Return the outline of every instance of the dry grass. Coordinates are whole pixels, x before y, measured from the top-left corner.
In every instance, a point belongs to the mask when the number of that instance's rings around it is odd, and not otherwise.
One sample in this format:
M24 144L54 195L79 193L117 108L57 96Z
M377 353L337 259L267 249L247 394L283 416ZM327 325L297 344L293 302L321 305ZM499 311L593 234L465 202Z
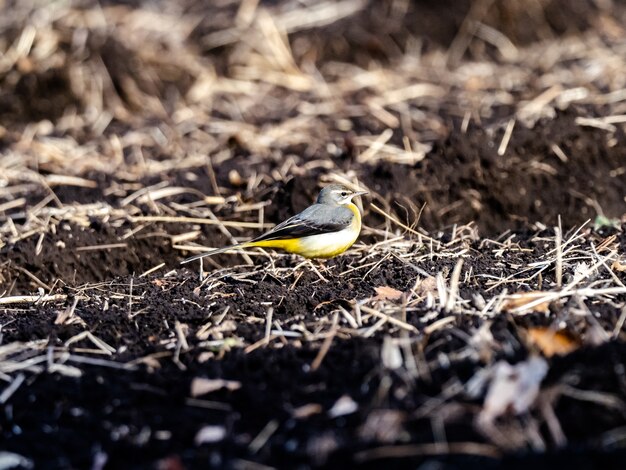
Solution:
M191 188L162 186L146 189L140 182L171 171L197 171L219 167L240 152L251 152L246 164L270 160L274 169L263 175L233 173L232 178L250 196L256 187L319 169L334 178L357 183L355 174L343 170L327 157L341 151L349 134L358 161L371 166L380 161L411 165L424 159L433 141L450 134L450 119L459 119L464 130L471 124L506 130L497 152L504 155L516 122L532 126L537 120L574 105L588 108L590 116L578 118L579 125L605 129L608 146L624 123L625 101L623 27L608 16L598 17L606 32L602 38L596 31L508 52L509 46L499 35L495 43L498 62L486 55L448 68L449 56L459 56L457 41L448 50L406 54L385 65L373 63L366 69L349 63L325 62L316 67L304 60L296 60L287 36L293 32L338 21L366 7L364 1L348 0L309 5L295 10L288 1L273 8L243 1L231 26L197 37L199 17L171 4L163 10L117 6L78 8L62 2L19 2L3 15L1 84L6 93L14 88L0 122L5 145L0 154L0 234L4 243L43 233L51 219L109 216L113 209L106 204L84 207L63 207L55 193L57 186L87 188L98 186L95 175L114 175L116 181L103 190L132 217L142 217L130 204L142 198L158 216L172 216L172 212L161 214L159 201ZM57 107L45 113L15 86L27 76L37 83L31 92L46 94ZM228 43L226 71L217 68L212 56L198 54L198 47L209 49ZM212 196L197 195L209 205L226 192L213 179ZM458 41L479 45L488 40L482 34L467 36L462 30ZM496 108L510 108L511 117L501 121L493 118ZM42 194L39 204L27 204L32 193ZM27 209L27 223L17 225L8 219L23 218ZM554 150L561 160L568 158L557 145ZM199 218L206 219L206 210L196 206ZM57 73L58 88L46 76ZM439 188L426 187L424 199ZM549 171L545 163L536 164Z

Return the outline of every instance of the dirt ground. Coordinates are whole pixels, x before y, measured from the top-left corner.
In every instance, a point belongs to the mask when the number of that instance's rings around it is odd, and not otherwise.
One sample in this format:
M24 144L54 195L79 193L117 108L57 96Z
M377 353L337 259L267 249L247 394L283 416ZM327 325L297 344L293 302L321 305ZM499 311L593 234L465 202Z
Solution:
M626 456L626 72L626 3L619 1L387 1L345 0L329 2L220 0L185 2L5 2L0 9L0 468L261 468L378 467L384 463L406 468L620 468ZM311 204L320 188L332 181L370 190L361 201L364 227L359 241L344 255L322 262L270 251L235 251L181 267L180 261L191 254L253 236Z

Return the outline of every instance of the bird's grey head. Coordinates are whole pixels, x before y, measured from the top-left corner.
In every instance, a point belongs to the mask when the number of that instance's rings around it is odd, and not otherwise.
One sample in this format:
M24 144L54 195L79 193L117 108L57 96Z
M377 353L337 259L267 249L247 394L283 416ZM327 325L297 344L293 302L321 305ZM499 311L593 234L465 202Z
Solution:
M352 198L360 195L367 194L367 191L354 191L340 184L331 184L331 185L324 187L321 191L317 199L317 204L324 204L336 206L347 204L351 202Z

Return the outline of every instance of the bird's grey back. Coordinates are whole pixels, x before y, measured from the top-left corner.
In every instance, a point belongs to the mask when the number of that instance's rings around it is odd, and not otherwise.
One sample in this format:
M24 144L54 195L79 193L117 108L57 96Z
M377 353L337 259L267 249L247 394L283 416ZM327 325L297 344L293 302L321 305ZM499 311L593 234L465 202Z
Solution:
M278 225L268 232L250 241L256 241L297 238L327 233L337 232L350 226L354 215L351 210L343 206L334 206L316 203L310 206L300 213L290 218Z
M309 221L316 223L328 223L336 225L348 226L352 220L353 212L345 206L336 206L316 203L310 206L296 216L299 219Z

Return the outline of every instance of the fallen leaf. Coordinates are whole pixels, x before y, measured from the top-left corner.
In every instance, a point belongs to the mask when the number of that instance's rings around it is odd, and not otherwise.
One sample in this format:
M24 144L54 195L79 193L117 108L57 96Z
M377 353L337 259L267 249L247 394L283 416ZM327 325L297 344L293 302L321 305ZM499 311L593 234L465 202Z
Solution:
M584 262L580 262L575 265L573 276L572 283L576 283L585 278L590 274L590 267L588 263Z
M238 390L242 386L241 382L221 379L211 379L196 377L191 381L191 396L195 397L207 394L224 388L230 391Z
M511 412L518 415L528 411L535 401L540 389L540 385L548 370L547 362L543 358L536 356L512 366L504 361L499 361L489 369L479 371L468 383L468 392L474 393L483 389L488 382L489 386L484 402L483 407L477 419L481 425L490 426L499 417Z
M328 414L333 418L350 414L355 413L358 409L358 405L351 397L347 395L343 395L338 399L329 411Z
M548 292L536 291L529 291L531 292L518 293L509 295L507 299L503 303L501 309L505 312L510 312L516 310L521 310L528 306L529 310L544 313L549 313L550 300L546 300L542 302L537 302L541 299L548 296Z
M419 282L415 289L416 294L421 297L425 297L430 293L434 295L437 293L437 282L435 276L428 276Z
M201 428L196 434L194 441L197 446L207 443L214 443L222 441L226 436L226 431L225 427L217 425L208 425Z
M618 259L613 262L611 268L616 271L621 272L622 272L626 271L626 259Z
M550 357L554 355L565 355L579 348L581 344L579 340L564 330L555 330L551 328L543 327L533 327L528 330L528 338L529 342L535 345L546 357Z
M372 300L396 300L402 297L403 292L388 286L382 286L373 288L377 294Z

